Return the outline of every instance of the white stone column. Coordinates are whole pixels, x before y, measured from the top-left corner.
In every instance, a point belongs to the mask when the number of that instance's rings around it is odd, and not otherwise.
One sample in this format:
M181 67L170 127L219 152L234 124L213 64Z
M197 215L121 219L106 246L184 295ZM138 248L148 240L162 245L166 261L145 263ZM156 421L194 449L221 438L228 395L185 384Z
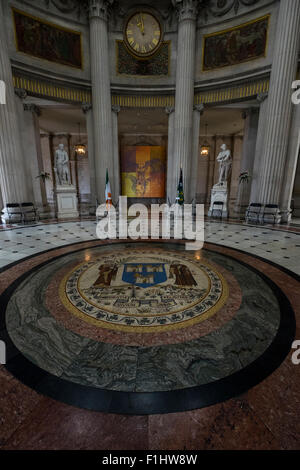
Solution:
M262 153L265 133L266 121L267 117L268 93L262 93L257 96L257 100L260 105L259 112L258 128L256 141L254 162L252 174L251 185L250 199L250 203L259 203L259 192L261 177Z
M196 26L197 10L197 6L198 2L195 0L173 0L173 4L177 10L178 16L178 45L177 56L176 79L175 109L174 132L174 159L176 171L179 175L180 167L183 169L184 183L184 191L186 192L189 185L191 174L191 157L192 153L193 121L194 85L195 59ZM191 202L187 197L185 202Z
M19 203L27 200L28 196L27 183L25 175L25 159L22 150L20 138L20 131L16 106L11 66L8 53L8 46L6 40L6 31L2 9L2 4L0 1L0 77L4 82L6 86L6 104L0 104L0 185L2 196L3 204L10 203Z
M113 149L113 176L111 188L112 190L113 203L117 203L118 199L121 194L120 187L120 165L119 148L118 125L118 115L121 109L120 106L112 106L112 139L113 139L112 143Z
M187 198L187 202L192 202L193 199L196 204L196 196L197 182L198 172L199 150L199 144L200 124L200 120L204 110L204 104L194 105L193 116L193 123L192 144L192 148L190 165L189 180L189 184L187 189L186 187Z
M291 201L294 188L297 166L299 156L300 144L300 105L293 105L292 121L289 139L289 143L287 156L286 163L283 180L281 196L280 206L282 213L282 222L287 223L291 222Z
M110 13L110 7L114 0L89 0L90 35L91 68L94 129L95 157L95 168L96 190L98 203L104 202L105 198L105 185L106 169L108 169L109 174L113 174L112 125L111 97L110 84L110 67L108 49L108 21Z
M176 165L174 163L174 114L175 108L171 106L165 108L165 111L168 116L168 145L167 150L168 148L167 161L167 193L166 202L172 204L175 202L176 194L176 184L178 184L178 179L175 172Z
M243 113L243 117L245 120L244 133L242 157L240 169L240 173L248 171L252 179L254 165L257 136L259 116L259 109L253 107ZM242 182L239 185L237 197L234 210L235 214L239 217L243 217L249 204L251 189L251 180Z
M291 90L291 85L296 76L299 42L300 20L300 4L299 0L285 0L280 2L272 68L269 91L267 116L264 143L262 155L262 176L259 195L260 202L264 203L279 204L285 163L287 155L289 132L292 111Z
M94 122L92 105L89 103L83 103L82 106L83 113L85 114L86 120L87 133L88 141L88 161L90 180L90 214L94 214L96 210L96 201L97 197L96 192L96 187L95 164L95 160L94 127Z

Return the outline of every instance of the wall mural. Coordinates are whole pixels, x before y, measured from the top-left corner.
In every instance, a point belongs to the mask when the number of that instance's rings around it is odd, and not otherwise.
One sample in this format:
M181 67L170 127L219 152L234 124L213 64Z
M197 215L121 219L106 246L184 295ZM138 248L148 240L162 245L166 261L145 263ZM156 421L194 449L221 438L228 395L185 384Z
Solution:
M165 198L165 177L166 155L166 148L162 146L125 146L121 151L121 167L122 189L122 195L129 197L150 198Z
M266 55L268 29L270 15L266 16L240 26L216 33L211 34L204 36L203 53L203 70L206 71L226 66L235 65L262 57Z
M44 21L26 14L18 10L13 9L16 42L17 50L26 54L53 62L78 68L82 68L81 37L81 33L67 29L61 27Z
M149 59L140 60L133 57L128 51L123 41L116 41L117 55L117 74L128 75L151 76L169 76L169 53L170 43L167 41L162 43L162 45L157 53Z

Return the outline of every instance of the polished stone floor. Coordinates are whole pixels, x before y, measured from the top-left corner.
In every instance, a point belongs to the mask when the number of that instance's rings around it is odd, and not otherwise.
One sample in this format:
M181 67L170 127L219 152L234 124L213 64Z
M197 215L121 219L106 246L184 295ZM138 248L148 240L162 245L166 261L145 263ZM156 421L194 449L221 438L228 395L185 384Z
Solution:
M241 224L210 222L206 225L206 244L199 259L188 260L182 246L173 244L139 244L101 246L95 239L95 223L89 220L80 222L52 223L0 231L1 265L0 281L1 297L1 332L7 334L9 362L7 368L0 367L0 382L3 393L0 398L0 446L5 449L247 449L299 449L299 366L292 365L290 345L294 333L293 319L296 315L296 338L299 337L299 233L296 227L285 230L268 227L252 227ZM93 309L83 309L78 293L89 294L90 307L97 300L97 308L110 310L114 302L123 298L114 295L109 301L98 295L107 279L100 268L119 251L130 255L130 249L142 253L136 264L156 264L147 251L163 253L168 278L173 261L171 253L177 250L176 259L190 268L184 289L202 289L204 303L208 288L203 273L209 264L211 275L210 284L218 294L210 306L213 311L209 316L201 303L192 307L183 302L182 311L189 309L193 322L185 327L176 327L179 308L175 314L168 303L166 315L174 316L170 331L157 324L157 331L143 331L143 325L136 323L131 331L117 328L118 316L127 312L114 308L109 317L93 318ZM136 317L148 320L153 311L136 307ZM71 292L77 274L82 276L78 291ZM218 292L227 290L229 295L219 304ZM114 287L127 280L118 272ZM135 287L134 302L137 307L141 292ZM162 279L168 289L177 281ZM134 261L130 257L124 261L132 267ZM199 311L193 319L192 310L197 307ZM65 304L67 293L72 307ZM161 299L161 291L154 294ZM109 319L107 326L100 323ZM161 309L157 318L163 318ZM151 303L158 300L152 296Z
M251 225L240 223L225 223L214 221L208 221L205 226L205 241L245 251L264 258L282 266L300 275L299 255L300 251L300 230L298 226L290 226L288 232L281 226L275 228L271 226ZM77 242L95 239L95 232L96 222L89 220L83 220L76 222L54 223L43 224L36 226L21 226L6 230L0 230L0 267L28 256L43 251Z

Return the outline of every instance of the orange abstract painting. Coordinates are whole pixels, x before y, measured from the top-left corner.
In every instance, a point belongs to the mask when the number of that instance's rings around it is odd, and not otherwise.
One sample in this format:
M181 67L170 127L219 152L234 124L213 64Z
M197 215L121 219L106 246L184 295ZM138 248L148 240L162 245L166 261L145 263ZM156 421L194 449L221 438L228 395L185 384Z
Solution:
M126 146L122 148L121 157L122 194L128 197L151 198L165 198L165 177L166 155L166 151L165 147L159 146Z

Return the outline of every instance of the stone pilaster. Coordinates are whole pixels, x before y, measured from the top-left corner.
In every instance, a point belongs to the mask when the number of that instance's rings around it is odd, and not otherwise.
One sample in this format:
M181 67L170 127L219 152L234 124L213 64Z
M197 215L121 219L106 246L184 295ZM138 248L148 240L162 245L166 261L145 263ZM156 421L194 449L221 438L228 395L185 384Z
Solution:
M47 201L45 184L41 178L37 178L44 169L43 163L39 123L38 119L41 114L41 111L39 107L33 104L27 103L23 103L23 111L20 124L21 129L23 152L26 157L26 168L28 172L28 177L29 189L33 194L33 199L29 202L34 202L39 209L41 215L46 211Z
M282 215L282 223L289 223L292 217L291 208L291 203L295 182L297 166L299 162L300 138L300 105L293 105L292 121L291 126L289 138L289 143L287 157L283 180L280 204ZM300 188L295 188L299 190Z
M82 103L82 110L85 115L86 119L87 132L88 140L88 160L90 180L90 214L94 214L96 210L96 201L97 197L96 192L96 188L95 165L95 154L94 131L94 124L92 104L88 103Z
M266 121L267 117L268 93L262 93L257 96L257 101L260 105L259 110L259 115L257 136L256 140L255 155L251 182L250 203L259 203L259 190L261 183L261 174L262 154L265 132Z
M22 152L22 148L20 138L20 131L15 99L11 66L8 54L8 46L6 40L6 31L2 9L2 5L0 1L0 76L6 86L6 104L0 104L0 185L2 196L3 204L16 202L18 203L26 201L28 197L27 181L25 175L25 158Z
M285 164L287 156L288 144L292 110L291 91L291 85L296 75L298 54L300 23L300 2L296 0L285 0L280 2L278 19L271 76L269 89L268 106L264 142L262 156L262 164L261 171L262 175L259 194L259 201L265 204L270 203L279 205Z
M178 175L181 166L183 170L184 180L184 191L186 191L189 184L189 179L191 172L192 138L193 140L193 115L194 93L195 50L197 9L198 3L196 0L173 0L173 4L176 9L178 17L178 47L177 56L176 79L175 109L174 128L174 157L175 171ZM188 195L185 202L191 202Z
M98 203L104 202L105 196L105 181L106 169L108 169L109 174L113 174L112 125L111 95L110 86L110 69L108 47L108 21L113 0L89 0L90 34L91 68L94 129L95 159L95 173L96 191Z
M259 114L259 108L250 108L242 115L245 120L243 146L240 173L248 171L250 175L250 181L244 181L239 184L236 202L234 211L236 216L243 218L250 201L251 183L253 172L258 128Z
M176 194L176 184L178 184L177 177L175 172L176 170L176 166L174 160L174 114L175 108L170 106L165 108L165 111L168 116L168 144L167 167L167 190L166 194L167 194L166 202L172 204L175 202Z
M188 175L189 181L189 186L187 189L187 199L190 203L193 199L196 203L196 196L197 182L198 172L199 150L199 144L200 124L200 120L204 110L204 104L194 105L193 116L193 122L192 145L191 159L190 166L190 170Z
M118 115L121 109L120 106L112 106L112 136L113 142L112 140L113 152L113 172L112 191L113 203L117 203L118 199L121 194L120 183L120 167L119 148L118 125Z

